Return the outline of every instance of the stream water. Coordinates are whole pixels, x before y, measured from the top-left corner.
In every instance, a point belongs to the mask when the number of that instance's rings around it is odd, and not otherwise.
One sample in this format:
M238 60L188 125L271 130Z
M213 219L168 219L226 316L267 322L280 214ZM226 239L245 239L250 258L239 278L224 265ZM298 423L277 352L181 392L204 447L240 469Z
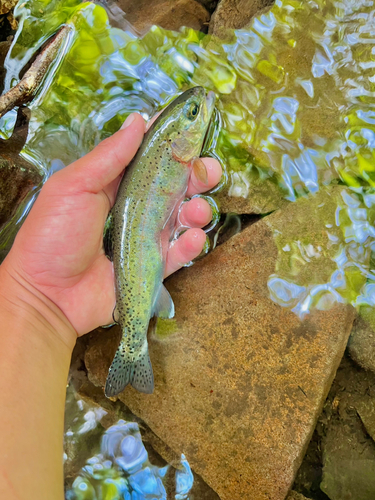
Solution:
M7 62L6 90L16 82L20 72L32 55L62 23L70 23L74 29L32 105L28 139L22 154L42 171L45 177L89 151L101 140L114 132L130 112L138 111L147 119L187 86L202 85L218 95L215 127L205 153L219 158L226 170L221 183L208 197L214 201L216 192L225 191L233 200L246 199L245 212L264 213L294 203L295 221L288 227L273 228L279 256L274 275L269 278L270 295L275 302L293 309L302 316L314 307L325 309L337 302L348 302L369 312L375 301L375 284L371 257L375 239L374 219L375 183L374 148L374 70L375 31L373 2L368 0L350 1L278 1L269 12L254 19L249 28L235 31L226 43L188 28L173 33L154 26L142 37L137 35L122 17L115 21L124 29L112 27L105 9L100 5L78 1L32 0L18 5L15 13L22 20ZM2 229L1 245L10 245L15 227L31 204L28 198L11 222ZM5 137L11 133L16 113L9 112L0 122L0 129Z
M281 306L292 308L301 318L314 308L327 309L338 302L353 304L375 326L374 306L375 302L375 75L375 9L373 0L310 0L303 2L277 0L272 9L254 19L248 28L234 31L223 41L186 28L174 33L154 26L141 37L114 8L73 0L29 0L18 4L15 13L21 22L6 62L5 91L18 81L20 72L30 58L62 23L70 23L73 29L32 105L28 137L22 155L40 170L44 178L90 151L97 143L117 130L130 112L139 111L147 120L182 90L193 85L201 85L217 94L217 115L205 153L219 158L225 171L221 183L207 197L215 208L217 195L227 193L227 211L241 199L244 213L266 214L277 209L292 211L291 224L272 228L279 255L274 274L268 278L270 297ZM34 199L34 189L15 215L0 231L1 248L6 250ZM11 135L16 115L14 110L0 119L0 133L5 139ZM115 17L117 28L110 25Z

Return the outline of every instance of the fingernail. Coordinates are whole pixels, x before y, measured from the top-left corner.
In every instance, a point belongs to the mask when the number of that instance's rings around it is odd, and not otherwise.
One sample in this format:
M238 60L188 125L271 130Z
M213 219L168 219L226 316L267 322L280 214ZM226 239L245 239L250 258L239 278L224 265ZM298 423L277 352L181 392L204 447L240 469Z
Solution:
M128 116L123 124L122 123L121 130L126 128L132 124L135 119L136 115L136 113L133 113Z

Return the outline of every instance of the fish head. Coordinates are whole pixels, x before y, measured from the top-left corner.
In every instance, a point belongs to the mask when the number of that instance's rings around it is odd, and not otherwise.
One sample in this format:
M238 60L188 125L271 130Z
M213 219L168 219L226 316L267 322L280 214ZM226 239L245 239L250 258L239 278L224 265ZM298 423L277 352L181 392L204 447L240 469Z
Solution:
M188 163L194 158L200 155L209 124L213 114L215 101L215 94L211 91L206 94L204 87L194 87L184 92L178 97L163 111L154 125L160 122L160 126L164 129L167 143L170 145L173 157L182 163Z

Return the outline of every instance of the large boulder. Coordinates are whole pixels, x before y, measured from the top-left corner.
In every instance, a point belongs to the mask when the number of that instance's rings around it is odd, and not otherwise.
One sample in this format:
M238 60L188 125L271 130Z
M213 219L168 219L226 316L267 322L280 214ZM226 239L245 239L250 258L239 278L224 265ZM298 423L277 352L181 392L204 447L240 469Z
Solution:
M174 30L178 30L183 26L187 26L198 30L207 27L210 17L206 8L195 0L160 0L139 0L135 3L134 0L118 0L118 5L126 13L126 18L140 33L144 32L151 26L155 24L167 29Z
M139 394L129 386L119 398L177 453L184 452L192 467L218 494L222 500L234 500L246 498L284 500L293 482L345 348L354 317L354 310L349 306L337 305L328 311L313 311L304 322L288 309L275 304L269 297L267 280L274 271L278 253L273 234L274 228L287 223L291 216L280 211L257 222L229 240L191 268L184 269L166 282L176 306L176 319L158 323L156 335L149 342L155 378L155 391L153 395ZM103 387L118 341L118 329L105 335L93 336L85 355L85 362L91 381Z

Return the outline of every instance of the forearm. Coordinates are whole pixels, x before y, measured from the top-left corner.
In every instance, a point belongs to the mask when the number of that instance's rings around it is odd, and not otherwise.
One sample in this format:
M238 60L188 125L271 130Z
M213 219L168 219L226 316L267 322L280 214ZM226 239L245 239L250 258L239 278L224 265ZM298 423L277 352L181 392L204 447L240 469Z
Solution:
M0 497L9 500L63 500L63 428L65 393L71 354L74 343L74 332L66 320L60 315L58 310L46 300L9 276L4 267L0 266L0 421L1 436L0 457ZM64 336L59 335L58 329L64 332Z

